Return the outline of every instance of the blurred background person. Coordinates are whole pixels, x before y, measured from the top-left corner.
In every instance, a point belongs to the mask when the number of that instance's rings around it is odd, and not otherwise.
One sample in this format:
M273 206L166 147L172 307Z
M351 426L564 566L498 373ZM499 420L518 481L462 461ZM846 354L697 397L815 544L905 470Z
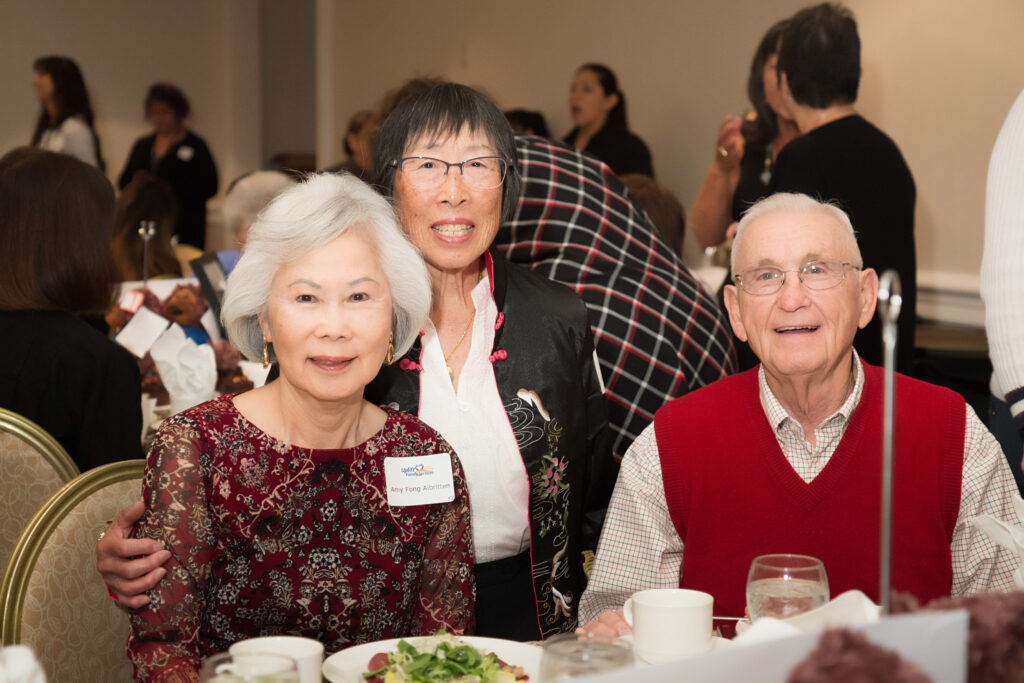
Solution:
M515 109L504 112L507 119L513 131L517 135L533 135L548 138L550 137L548 128L543 114L537 111L531 111L523 109Z
M0 325L4 351L0 356L0 405L35 421L57 439L83 471L102 464L141 457L141 389L139 372L134 356L80 319L81 315L102 315L113 303L118 275L110 247L114 205L114 189L99 170L70 156L32 148L18 148L0 158L0 238L5 246L0 251Z
M662 238L677 256L681 256L686 225L685 210L677 197L669 190L648 176L637 174L627 174L619 177L632 196L640 205L657 228Z
M148 240L148 262L146 270L146 277L172 276L181 277L183 269L176 256L171 241L177 216L177 201L169 185L147 172L138 172L121 193L116 202L114 218L114 231L112 245L114 257L120 273L120 281L143 280L144 240L139 231L140 225L152 222L156 233Z
M46 150L68 154L102 170L106 167L102 157L100 142L94 128L94 115L87 90L80 69L72 59L60 56L46 56L36 60L33 66L32 84L41 106L31 144Z
M245 244L249 228L261 210L275 197L295 184L295 180L283 172L271 170L264 170L245 174L234 180L229 187L222 208L225 226L240 247Z
M985 304L986 330L993 369L988 425L1000 443L1020 490L1024 493L1024 476L1022 472L1024 425L1024 280L1021 276L1021 266L1024 261L1024 91L1021 91L1007 116L992 151L988 171L986 195L984 249L981 271L981 294Z
M589 63L580 67L576 72L571 85L569 101L570 112L574 127L562 140L567 143L603 161L618 175L637 173L654 177L650 153L644 141L628 130L625 96L620 90L616 76L606 65Z
M348 172L369 183L373 176L373 144L380 122L378 114L370 110L362 110L355 113L349 120L343 144L346 155L346 161L324 170L330 172Z
M777 156L787 143L799 134L795 122L790 119L779 98L777 69L778 43L788 20L783 20L773 25L763 37L754 54L747 82L748 98L754 111L744 117L729 115L722 122L715 145L715 155L696 198L691 215L691 226L701 247L715 246L725 240L728 227L739 220L744 210L766 195Z
M175 230L179 243L189 244L201 250L205 249L206 231L206 201L217 193L218 179L215 163L204 140L184 126L190 111L190 102L176 86L165 83L156 83L149 88L144 101L145 116L154 129L154 133L136 140L118 180L118 187L124 189L138 171L148 171L170 184L179 205L178 218Z
M881 273L890 268L898 272L902 287L902 307L898 322L897 370L905 374L913 374L916 315L916 251L914 235L916 187L910 169L894 141L855 111L860 77L860 41L856 21L847 7L825 3L797 11L783 30L778 57L780 102L800 132L778 155L769 186L769 192L795 192L834 201L852 220L865 265ZM878 316L856 333L855 348L867 363L882 365L881 324Z

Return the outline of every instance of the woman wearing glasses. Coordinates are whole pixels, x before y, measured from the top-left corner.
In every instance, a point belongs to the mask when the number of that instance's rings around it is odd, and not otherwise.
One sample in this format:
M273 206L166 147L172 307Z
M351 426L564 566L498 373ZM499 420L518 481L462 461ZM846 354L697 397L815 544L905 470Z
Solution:
M417 93L398 106L382 125L375 144L374 162L379 184L391 196L403 229L425 258L431 282L432 304L428 322L410 349L381 371L364 393L368 402L392 405L414 414L439 432L459 455L469 488L476 565L476 634L529 641L573 628L585 580L583 560L595 547L617 469L610 456L604 400L593 357L592 339L585 305L571 290L515 265L488 251L503 218L511 215L520 194L513 134L500 110L485 96L463 85L441 84ZM135 594L148 588L162 554L130 563L117 558L153 552L153 546L125 544L119 531L98 546L98 567L116 594L131 607L147 602Z

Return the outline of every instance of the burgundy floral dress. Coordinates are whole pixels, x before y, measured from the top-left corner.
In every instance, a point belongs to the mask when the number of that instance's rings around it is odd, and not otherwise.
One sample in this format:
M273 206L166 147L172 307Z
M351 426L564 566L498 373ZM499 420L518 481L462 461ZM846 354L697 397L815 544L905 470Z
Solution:
M245 638L279 634L300 635L320 640L330 653L355 644L446 629L460 633L473 625L474 597L468 493L458 460L440 435L413 416L389 409L384 427L364 443L352 449L314 450L290 446L264 433L238 413L229 395L172 416L160 429L149 452L144 484L145 513L135 535L160 540L171 553L167 574L150 594L150 606L132 613L128 651L138 680L193 681L201 659ZM451 453L456 498L450 503L396 507L387 504L383 458L408 456Z

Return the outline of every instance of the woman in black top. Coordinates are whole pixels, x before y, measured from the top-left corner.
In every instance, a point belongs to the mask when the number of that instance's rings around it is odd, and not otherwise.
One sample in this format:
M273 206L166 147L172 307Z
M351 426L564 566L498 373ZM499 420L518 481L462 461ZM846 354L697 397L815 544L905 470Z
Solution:
M178 201L179 208L176 232L179 241L205 250L206 220L206 201L217 193L218 185L217 171L212 157L205 142L185 127L184 121L190 110L189 102L177 87L167 84L159 83L151 86L145 99L145 115L154 128L154 133L136 141L118 181L119 188L124 189L138 171L148 171L170 184Z
M0 256L0 406L35 421L61 443L82 471L105 463L141 457L141 387L138 367L133 355L82 320L80 316L105 313L114 300L116 270L109 244L114 205L113 188L100 171L70 156L32 148L18 148L0 158L0 232L5 237Z
M616 76L607 66L589 62L578 69L572 83L569 101L571 115L575 126L562 140L603 161L618 175L636 173L654 177L650 153L644 141L629 131L627 126L625 98L619 89Z

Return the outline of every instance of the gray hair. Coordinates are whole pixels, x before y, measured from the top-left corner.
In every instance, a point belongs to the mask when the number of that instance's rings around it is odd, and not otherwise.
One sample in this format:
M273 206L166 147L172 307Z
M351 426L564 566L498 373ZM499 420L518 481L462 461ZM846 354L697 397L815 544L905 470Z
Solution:
M831 217L842 229L852 259L852 265L863 268L863 261L854 229L848 215L834 203L819 201L805 194L780 192L769 196L756 202L745 211L738 225L731 252L730 268L735 275L735 260L746 227L765 215L782 211L809 213L818 212Z
M431 285L426 267L418 251L405 236L389 202L366 184L349 174L320 173L312 175L278 196L261 212L252 226L240 259L228 279L220 317L230 340L246 357L255 360L262 356L263 337L258 317L266 312L272 279L280 266L303 256L353 229L365 234L375 246L391 292L393 310L392 321L396 358L411 347L428 316L431 302Z
M275 197L295 184L294 180L280 171L257 171L245 175L235 180L229 188L222 207L225 226L232 235L237 235L243 223L252 225L258 213Z

